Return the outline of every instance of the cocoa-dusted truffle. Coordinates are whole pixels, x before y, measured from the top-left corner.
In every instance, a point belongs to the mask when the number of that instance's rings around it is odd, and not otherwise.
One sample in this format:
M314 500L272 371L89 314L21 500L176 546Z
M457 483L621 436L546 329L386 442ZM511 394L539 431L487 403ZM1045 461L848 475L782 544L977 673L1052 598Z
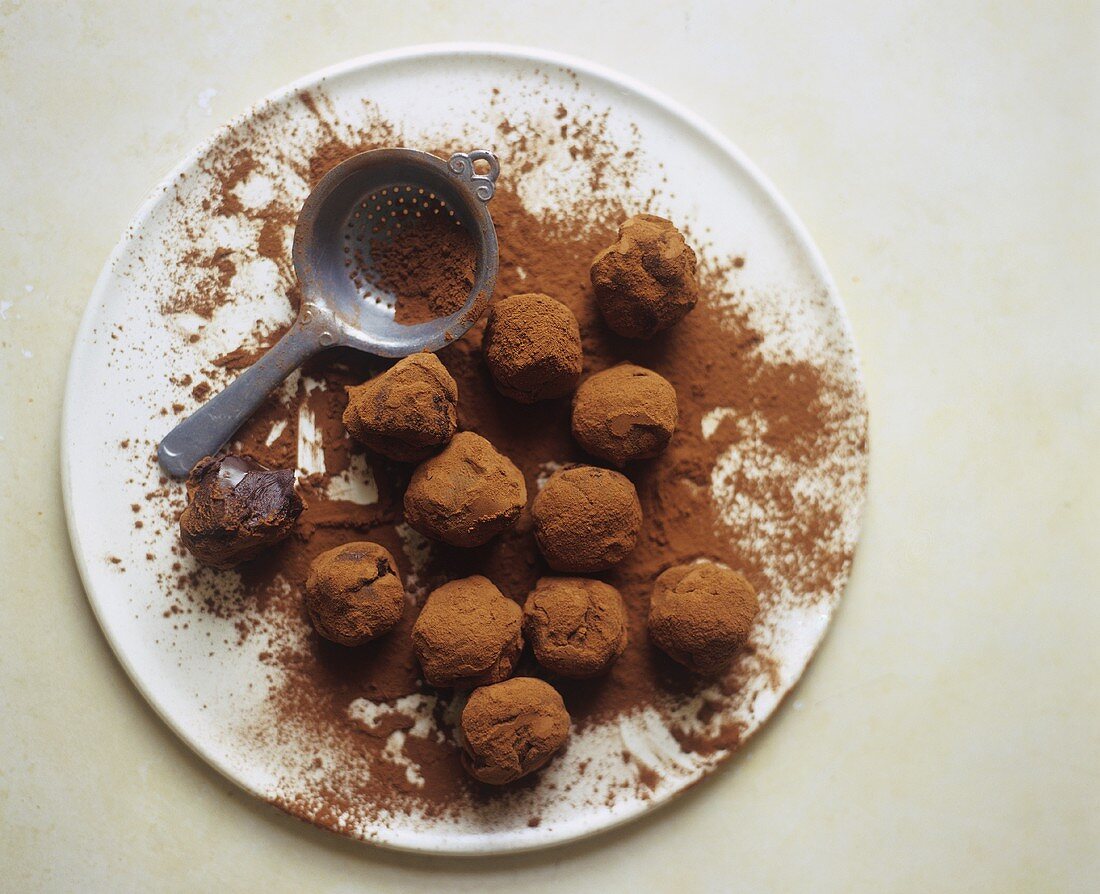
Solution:
M295 489L294 470L269 470L247 456L226 455L201 459L190 473L187 483L188 503L180 518L180 531L183 544L199 562L218 568L225 569L256 557L260 552L286 538L291 533L304 505Z
M479 688L472 693L462 712L460 721L463 745L463 766L474 778L484 783L503 786L543 767L566 741L569 733L570 719L561 697L551 685L536 678L518 677L498 684Z
M419 532L454 546L465 547L480 546L514 523L526 503L527 495L523 474L508 458L497 452L486 439L472 432L458 433L440 454L425 461L415 470L404 497L405 520Z
M532 513L538 546L549 565L557 571L587 573L607 569L622 560L635 547L642 522L642 512L635 488L628 478L617 472L591 466L576 466L553 473L533 502Z
M598 580L572 577L542 577L529 595L524 606L524 631L527 641L531 643L537 661L545 668L564 677L585 678L604 673L625 650L628 635L625 611L621 595L615 588Z
M648 338L678 322L695 306L699 294L696 279L696 256L676 227L668 220L650 214L642 214L630 218L620 225L618 241L597 255L591 267L591 279L599 309L609 327L620 335L633 338Z
M524 403L565 396L574 390L582 370L582 349L578 322L570 309L546 294L518 294L498 302L490 309L482 345L484 358L498 390L506 397Z
M675 660L694 671L705 674L714 674L724 669L746 642L759 606L755 590L741 574L716 563L707 561L670 568L662 573L654 583L648 621L649 634L654 643Z
M312 561L305 589L305 606L316 630L321 636L345 646L357 646L376 638L392 629L401 618L405 603L405 592L393 557L384 547L372 542L358 541L344 544L319 555Z
M427 683L435 687L476 686L499 682L509 677L522 650L522 612L517 603L503 595L491 581L479 574L442 585L429 595L412 629L413 644Z
M572 431L576 440L588 453L619 466L637 460L653 458L665 450L676 428L678 412L676 392L670 383L656 372L630 363L623 363L591 376L581 385L574 398L572 414Z
M348 404L343 414L343 422L351 436L376 452L398 461L419 461L430 455L451 440L457 425L457 386L453 378L434 354L423 352L408 356L383 373L358 386L347 387Z

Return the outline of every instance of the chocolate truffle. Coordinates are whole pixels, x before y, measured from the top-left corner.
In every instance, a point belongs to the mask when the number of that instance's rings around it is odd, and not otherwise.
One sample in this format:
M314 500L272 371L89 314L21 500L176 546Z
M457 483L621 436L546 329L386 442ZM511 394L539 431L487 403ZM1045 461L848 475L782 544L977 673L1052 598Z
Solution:
M695 255L675 226L668 220L650 214L642 214L628 219L619 227L619 240L596 256L591 269L591 278L598 307L608 326L618 334L632 338L648 338L678 322L695 306L698 296Z
M541 400L562 397L574 391L582 369L582 346L577 320L569 308L545 294L523 294L506 298L496 303L489 312L482 345L484 358L498 390L505 396L522 403L533 403Z
M476 780L493 785L502 785L516 780L543 767L566 741L569 733L570 719L561 697L552 686L536 678L518 677L498 684L479 688L472 693L462 712L460 723L463 747L462 765Z
M268 470L249 457L225 455L201 459L190 473L187 483L188 503L180 518L180 531L183 544L199 562L216 568L225 569L256 557L260 552L286 538L291 533L304 505L295 489L295 474L293 470Z
M485 577L477 575L445 584L430 593L412 629L413 644L427 684L438 687L487 685L506 679L511 673L522 650L522 612L518 604L505 596Z
M653 458L662 452L668 444L676 428L678 413L676 392L668 381L654 371L628 363L623 363L592 376L583 383L575 395L572 412L572 431L576 440L588 453L621 467L631 461Z
M511 461L496 451L486 439L472 432L458 433L440 454L425 461L414 472L404 497L405 520L420 533L454 546L465 547L480 546L515 522L526 502L527 496L523 475Z
M623 600L615 588L598 580L570 577L542 577L529 595L524 606L524 635L532 647L537 661L545 668L564 677L577 678L591 677L605 672L624 651L627 643L627 625Z
M553 473L533 502L532 513L538 546L549 565L557 571L587 573L607 569L622 560L635 547L642 522L642 512L634 485L620 473L591 466L576 466Z
M434 354L423 352L408 356L383 373L358 386L347 387L348 403L343 415L343 423L352 437L378 453L395 460L409 462L422 460L450 441L456 429L458 391L454 379Z
M376 638L392 629L401 618L405 603L405 592L392 555L377 543L361 541L347 543L318 555L311 564L305 588L305 606L316 630L321 636L345 646L357 646Z
M698 673L713 674L722 671L745 644L759 607L756 594L752 586L742 575L716 563L706 561L669 568L657 578L652 591L648 625L650 637L656 645L681 664Z

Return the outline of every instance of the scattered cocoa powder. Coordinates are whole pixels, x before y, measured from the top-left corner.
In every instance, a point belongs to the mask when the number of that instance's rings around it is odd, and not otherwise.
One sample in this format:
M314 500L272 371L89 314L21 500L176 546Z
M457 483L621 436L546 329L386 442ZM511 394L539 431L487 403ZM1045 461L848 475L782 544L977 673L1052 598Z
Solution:
M823 366L771 359L745 308L747 299L730 294L729 273L744 262L693 238L699 253L699 306L678 324L646 341L625 340L608 329L596 307L588 272L594 257L611 243L622 220L648 208L653 196L631 194L633 149L600 140L604 112L561 108L561 135L513 119L500 122L502 175L491 209L501 247L495 298L538 291L561 300L578 319L587 370L594 373L626 360L654 370L670 382L679 397L679 427L662 455L628 468L645 514L636 550L600 577L622 593L630 645L605 676L579 682L553 680L579 732L650 707L661 711L690 699L699 686L691 674L651 645L646 626L652 582L663 570L704 556L740 569L759 592L763 615L782 600L815 603L844 577L852 552L837 546L838 511L795 489L800 473L841 452L859 472L866 447L861 394L848 392ZM521 603L548 569L538 550L528 509L511 528L481 547L463 550L433 543L421 563L411 561L402 500L411 469L364 451L347 438L341 422L347 386L357 386L389 365L375 358L335 349L309 363L288 395L274 395L237 435L236 447L274 468L297 464L299 405L312 415L322 446L325 472L301 483L306 506L294 535L272 552L239 568L239 588L208 571L178 566L163 580L181 610L241 619L241 636L269 636L260 658L276 672L269 700L274 717L254 729L258 745L277 735L304 750L320 743L337 758L309 779L288 780L282 807L322 826L344 830L351 819L413 808L431 817L499 797L466 778L445 712L448 702L422 685L411 634L417 607L405 611L394 631L363 647L343 648L311 633L300 594L314 556L352 540L373 540L392 554L415 602L450 579L482 573L510 598ZM380 113L355 131L338 124L322 95L301 95L321 134L300 137L312 147L301 156L279 147L296 137L266 111L206 163L215 183L207 213L235 213L256 225L259 256L277 263L291 313L298 306L287 249L298 207L279 195L260 208L243 208L235 189L255 171L293 168L310 186L341 160L359 151L405 142ZM459 389L458 428L482 435L518 466L532 495L550 470L585 459L570 433L570 406L564 398L526 407L499 395L480 354L484 321L438 355ZM668 714L670 731L685 750L706 756L736 749L745 726L713 708L771 666L767 652L751 639L737 665L702 705L692 727ZM564 145L589 191L565 210L528 210L511 178L552 161ZM361 698L390 704L422 695L441 737L407 735L402 750L420 774L417 783L384 752L391 733L411 730L406 710L395 709L364 726L348 714ZM258 355L290 317L258 324L255 337L207 375L217 389ZM161 304L166 313L196 313L202 318L236 297L216 276L209 293L175 291ZM354 462L374 478L378 499L366 505L329 494L329 483L349 474ZM773 531L745 513L731 517L712 487L797 524ZM777 465L769 476L726 458L738 450L769 450ZM179 512L178 496L162 478L147 497L165 507L166 524ZM201 260L193 257L176 272L182 287L193 282ZM515 672L537 677L544 673L525 651ZM652 771L638 771L647 788L656 787ZM152 444L133 445L149 457Z
M219 248L209 255L197 249L193 249L184 257L191 275L180 289L162 308L169 312L192 312L207 320L211 318L219 302L219 297L227 291L237 271L232 251L227 248Z
M235 191L237 186L244 182L257 169L257 163L251 153L243 149L234 153L229 160L219 196L219 201L216 209L216 213L223 216L229 216L241 213L245 209Z
M258 345L249 348L239 347L216 357L211 360L212 365L231 371L238 371L249 367L266 352L268 345Z

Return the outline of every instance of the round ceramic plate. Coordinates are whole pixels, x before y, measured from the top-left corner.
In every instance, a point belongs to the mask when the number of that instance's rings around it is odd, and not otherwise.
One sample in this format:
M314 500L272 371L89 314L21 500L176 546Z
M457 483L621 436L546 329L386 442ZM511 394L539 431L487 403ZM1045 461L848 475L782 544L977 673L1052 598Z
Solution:
M233 121L190 155L140 209L96 283L74 347L64 408L62 447L63 489L72 544L91 604L107 638L135 684L166 723L212 766L260 798L282 806L312 804L308 817L347 835L393 847L436 853L501 853L565 842L620 824L672 798L718 766L733 746L694 750L669 731L671 715L708 730L736 727L741 742L765 721L800 676L823 635L844 587L857 536L866 480L866 415L858 362L837 291L816 249L788 207L745 156L703 122L647 88L590 64L535 51L479 45L414 48L349 62L295 83ZM646 710L575 734L568 751L514 797L445 814L359 810L326 803L322 776L343 757L303 753L278 737L260 738L273 671L260 653L271 645L241 632L241 619L199 610L181 617L173 606L191 568L158 504L181 506L183 485L162 479L153 459L156 441L205 395L190 392L191 373L248 339L258 321L273 327L291 314L280 272L248 217L213 214L188 237L234 254L228 269L217 253L186 282L179 282L181 212L211 193L209 159L229 155L257 129L315 140L368 127L380 110L408 145L500 148L523 120L531 140L556 131L564 109L589 109L588 124L604 146L631 146L633 194L655 197L650 206L705 236L711 255L749 259L726 270L740 310L760 335L756 349L776 363L809 364L830 378L827 448L791 467L744 407L716 405L701 419L702 438L724 438L710 479L725 516L773 549L778 560L761 572L769 598L753 638L754 654L768 659L744 668L735 692L697 694L671 711ZM271 156L263 173L242 166L230 178L232 202L244 209L262 204L276 187L300 203L309 187L299 158ZM528 175L526 201L567 193L574 166L548 149L544 166ZM171 307L177 290L201 296L206 278L223 276L238 300L214 308ZM760 500L722 486L738 473L784 490L787 500ZM400 757L402 736L426 735L432 719L412 705L420 720L394 732L393 751ZM812 510L830 519L807 543L799 512ZM301 440L298 465L308 472L318 449ZM790 568L816 562L821 571L809 585Z

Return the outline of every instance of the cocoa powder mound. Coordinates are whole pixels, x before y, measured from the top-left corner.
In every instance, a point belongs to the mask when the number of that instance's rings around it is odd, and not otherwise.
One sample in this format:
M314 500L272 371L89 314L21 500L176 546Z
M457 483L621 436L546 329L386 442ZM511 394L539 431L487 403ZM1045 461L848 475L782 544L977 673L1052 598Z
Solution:
M463 307L473 287L477 258L475 245L467 229L454 219L438 212L410 220L390 238L373 238L370 243L372 267L364 276L368 287L374 287L396 296L394 320L400 324L410 325L453 314ZM364 263L363 257L356 256L361 267Z
M630 194L630 150L599 143L600 113L562 111L560 136L536 137L536 129L500 124L503 174L490 208L500 244L500 267L493 299L534 292L552 295L576 315L589 375L627 361L656 371L675 388L680 411L676 433L663 454L627 467L645 515L637 546L621 563L598 577L622 593L630 645L604 676L579 682L553 679L578 733L650 707L663 712L700 692L698 680L650 644L646 623L653 580L668 568L705 557L741 571L759 593L763 616L776 600L814 599L844 573L852 554L830 546L841 519L796 490L798 473L835 451L847 396L815 364L772 359L761 349L765 338L729 291L729 275L745 262L698 245L698 306L680 322L645 342L619 337L606 326L596 306L588 272L595 256L614 242L621 221L648 208L649 198ZM426 593L451 580L481 574L520 605L549 569L538 551L528 507L513 526L483 546L467 549L419 541L404 522L402 499L412 469L359 448L344 432L345 386L358 386L391 364L354 352L336 349L316 358L238 432L234 446L270 466L305 465L298 455L300 410L312 417L324 470L301 483L306 506L294 535L272 552L240 568L240 588L214 588L207 572L179 571L177 606L237 619L243 636L268 636L261 659L271 668L270 716L256 721L257 749L274 740L345 755L309 772L309 785L289 784L282 807L323 827L345 828L346 817L414 809L432 817L508 796L470 780L462 770L447 695L424 685L413 649L411 629ZM553 469L586 460L570 433L569 397L522 406L497 392L481 354L484 317L469 334L437 354L459 387L458 429L481 435L518 467L532 496ZM394 556L411 603L392 632L362 647L340 647L313 634L300 595L314 557L354 539L374 541ZM322 135L304 159L288 162L310 186L337 162L362 150L405 142L381 116L355 134L334 124L322 97L302 96ZM556 139L584 171L589 192L565 211L528 209L509 174L534 170L549 160ZM297 308L287 238L298 210L278 196L264 206L236 212L257 226L258 255L274 263L284 278L289 308ZM669 730L685 750L708 756L736 748L745 726L704 703L690 728L668 713ZM242 146L212 166L217 188L209 212L231 208L238 185L281 149ZM285 321L266 322L208 378L217 383L255 359ZM781 539L746 512L732 518L714 487L798 524ZM728 455L760 441L787 473L762 477ZM747 670L767 672L770 658L752 639L741 664L718 685L722 694L737 693ZM335 485L351 477L373 480L378 493L368 504L343 497ZM415 698L440 735L414 736L407 700ZM394 734L404 735L403 754L418 769L416 782L385 749ZM362 699L394 706L390 712L358 721L352 708ZM547 677L526 650L515 669L517 676ZM860 454L866 449L860 434L844 448ZM536 776L517 782L514 791L538 785ZM778 579L789 585L783 594L772 583ZM214 301L233 300L225 290Z

